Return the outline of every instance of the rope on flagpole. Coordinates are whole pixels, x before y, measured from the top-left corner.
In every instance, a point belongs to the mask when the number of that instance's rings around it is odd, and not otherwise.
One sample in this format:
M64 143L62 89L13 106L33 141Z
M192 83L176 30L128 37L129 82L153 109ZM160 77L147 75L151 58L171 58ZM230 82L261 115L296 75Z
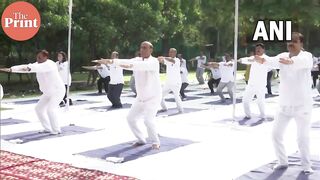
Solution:
M236 107L235 109L236 99L236 87L237 63L237 58L238 40L238 9L239 3L238 5L238 0L235 0L235 16L234 33L234 78L233 95L233 121L235 121L235 113Z
M68 66L67 70L68 68L67 82L69 83L70 79L69 80L70 76L68 75L72 73L70 73L71 55L71 36L72 20L72 7L73 1L71 0L69 0L69 16L68 33L68 57L67 55L68 59ZM69 89L69 84L67 86L67 98L66 107L65 107L67 112L69 109L69 104L70 106L69 101L70 103L69 98L69 93L70 87ZM70 126L74 125L70 120Z

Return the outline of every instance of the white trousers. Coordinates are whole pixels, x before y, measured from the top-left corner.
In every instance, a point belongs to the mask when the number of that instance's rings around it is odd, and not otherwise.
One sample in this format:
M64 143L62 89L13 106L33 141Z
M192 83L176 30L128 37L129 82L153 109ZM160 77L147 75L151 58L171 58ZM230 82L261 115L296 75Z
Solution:
M277 114L276 114L273 128L272 137L275 153L277 157L279 164L288 164L288 159L286 155L285 148L283 144L283 136L286 128L290 120L294 117L297 127L297 141L300 153L301 159L302 168L307 169L311 167L309 144L309 134L311 123L312 104L309 106L282 106Z
M140 117L144 118L144 123L147 128L148 136L152 143L160 145L160 141L158 135L155 123L155 119L161 99L160 95L159 97L150 100L145 102L140 101L136 99L131 108L128 114L127 119L130 128L133 133L140 143L146 143L146 140L142 132L138 126L138 122Z
M251 117L250 103L251 103L255 95L257 96L257 101L260 112L260 117L265 117L265 87L255 87L251 85L248 85L245 90L243 97L243 105L246 116Z
M179 111L183 111L182 101L180 97L180 93L181 83L177 84L171 85L170 84L166 84L163 86L162 93L162 98L161 105L162 109L167 109L167 106L166 106L164 98L172 91L175 99L175 101L177 105L177 107Z
M40 96L40 99L37 104L35 108L36 113L43 127L46 131L54 132L55 133L59 132L60 134L61 130L58 121L58 112L59 104L63 98L66 92L62 91L60 92L56 92L56 94L50 95L46 95L44 94Z

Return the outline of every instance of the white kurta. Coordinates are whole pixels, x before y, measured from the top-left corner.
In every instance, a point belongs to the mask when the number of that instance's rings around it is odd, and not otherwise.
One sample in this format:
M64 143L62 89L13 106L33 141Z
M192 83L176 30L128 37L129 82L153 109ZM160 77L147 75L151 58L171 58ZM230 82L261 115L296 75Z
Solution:
M203 69L205 69L201 66L206 63L206 56L198 56L195 58L197 61L197 68Z
M108 67L104 64L102 64L100 65L101 69L97 69L97 70L99 74L102 78L106 78L106 77L110 76L110 72L109 67Z
M231 66L226 65L229 64L234 64L230 61L228 62L221 62L219 63L219 67L221 75L221 80L219 81L223 83L234 82L234 69L233 65Z
M181 78L182 83L188 83L188 71L186 63L186 60L184 59L180 60L182 61L180 66L180 70Z
M271 65L276 68L280 68L279 102L280 106L279 112L276 114L273 128L272 137L275 151L279 164L284 165L288 165L288 159L285 153L285 148L283 142L283 137L285 129L292 118L295 119L297 126L297 140L301 158L301 163L304 170L309 170L311 166L309 144L309 134L311 121L312 105L312 89L311 87L312 83L310 74L313 64L311 52L302 51L296 56L290 57L294 64L287 65L279 63L280 58L289 58L289 53L282 53L275 57L271 57L266 59L267 60L266 64Z
M267 65L258 63L259 62L253 61L248 61L254 59L254 56L253 56L245 58L241 58L241 63L246 64L251 64L250 73L248 84L246 87L243 97L243 104L245 113L247 117L251 117L250 104L252 100L255 95L257 96L257 100L260 112L260 117L264 118L265 116L265 92L267 81L267 74L270 69ZM267 58L268 58L268 56L264 54L260 57Z
M180 61L178 58L174 58L175 63L170 62L166 60L165 59L164 63L166 66L166 72L167 78L163 88L162 95L162 100L161 105L163 110L167 110L166 103L165 105L164 97L170 93L172 91L178 108L180 112L183 112L182 101L179 95L182 82L181 83L180 66Z
M221 73L219 68L210 68L212 76L213 79L217 79L221 78Z
M120 84L124 84L123 71L124 70L120 67L115 65L116 64L111 64L110 67L110 83L108 83L113 85Z
M31 63L33 64L15 66L11 67L12 72L19 71L23 68L31 68L30 72L35 72L39 86L40 91L43 93L40 98L36 106L36 113L41 123L45 130L55 134L62 132L58 123L58 110L59 104L63 98L65 93L65 87L63 82L59 74L57 66L53 61L49 59L42 63Z
M71 84L72 78L71 80L71 75L68 69L68 62L66 61L61 63L58 61L56 62L60 76L64 84L70 86Z
M128 122L131 129L133 133L140 143L146 143L146 140L142 132L138 126L138 118L142 116L144 119L144 124L146 125L148 134L149 137L154 144L160 145L160 141L158 136L154 119L156 115L161 99L161 89L160 76L159 72L160 70L159 61L155 57L150 56L149 58L145 59L138 57L128 60L114 60L116 65L133 65L133 67L127 70L131 70L134 72L137 95L136 99L131 108L127 117Z

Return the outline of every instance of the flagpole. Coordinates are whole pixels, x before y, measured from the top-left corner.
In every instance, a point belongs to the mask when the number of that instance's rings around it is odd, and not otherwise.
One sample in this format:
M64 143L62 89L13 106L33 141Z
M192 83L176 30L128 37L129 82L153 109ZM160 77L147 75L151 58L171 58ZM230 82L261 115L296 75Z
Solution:
M67 89L67 94L66 111L70 110L69 109L69 90L70 92L69 83L70 79L68 78L70 78L69 74L71 74L70 72L71 56L71 37L72 21L72 7L73 1L71 0L69 0L69 15L68 32L68 54L67 52L68 56L67 55L68 59L68 69L67 84L68 82ZM70 124L70 125L74 125L71 121Z
M235 109L236 99L236 86L237 68L237 58L238 40L238 8L239 4L238 0L235 0L235 15L234 32L234 78L233 95L233 119L235 122L235 113L236 107Z

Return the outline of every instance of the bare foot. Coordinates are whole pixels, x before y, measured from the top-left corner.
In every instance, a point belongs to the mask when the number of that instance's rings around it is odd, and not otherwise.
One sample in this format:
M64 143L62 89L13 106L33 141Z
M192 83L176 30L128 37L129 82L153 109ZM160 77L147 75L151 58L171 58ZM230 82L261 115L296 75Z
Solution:
M155 150L159 150L160 149L160 145L158 144L152 144L152 149Z

